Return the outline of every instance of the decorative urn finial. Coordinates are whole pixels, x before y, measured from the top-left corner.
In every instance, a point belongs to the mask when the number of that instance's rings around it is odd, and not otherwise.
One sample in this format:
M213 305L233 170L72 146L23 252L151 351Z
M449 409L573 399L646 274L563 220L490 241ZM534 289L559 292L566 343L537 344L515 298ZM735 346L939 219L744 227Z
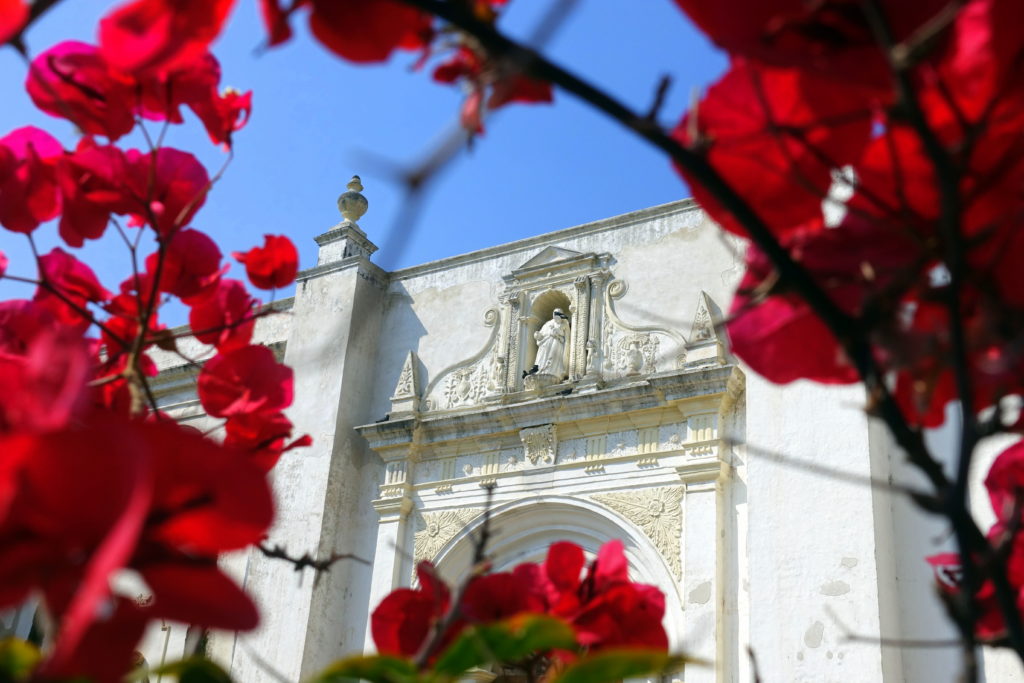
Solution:
M340 195L338 199L338 208L345 220L356 224L360 218L365 214L368 208L368 201L360 192L364 189L359 176L355 174L347 185L348 190Z

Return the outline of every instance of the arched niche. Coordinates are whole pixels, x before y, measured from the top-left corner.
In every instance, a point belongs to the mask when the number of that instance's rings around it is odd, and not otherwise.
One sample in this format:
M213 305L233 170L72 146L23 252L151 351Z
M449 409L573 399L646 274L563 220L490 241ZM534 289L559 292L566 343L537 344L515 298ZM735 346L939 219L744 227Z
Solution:
M602 545L613 538L623 541L631 580L656 586L664 592L666 600L666 613L663 623L667 631L671 650L676 652L683 651L684 615L678 585L661 555L640 529L609 510L591 501L563 496L550 495L527 498L495 506L491 514L491 534L487 547L487 555L494 559L494 571L506 571L523 562L542 563L551 544L557 541L570 541L582 547L591 560ZM454 585L463 579L472 565L474 542L483 520L482 516L473 520L436 555L435 564L442 576Z
M553 312L556 308L561 309L569 318L570 330L575 329L576 321L571 299L567 294L559 290L552 289L543 292L535 297L529 311L527 322L527 337L525 370L532 368L536 360L538 348L534 335L547 321L551 320ZM571 337L566 340L564 352L565 356L565 367L569 368Z

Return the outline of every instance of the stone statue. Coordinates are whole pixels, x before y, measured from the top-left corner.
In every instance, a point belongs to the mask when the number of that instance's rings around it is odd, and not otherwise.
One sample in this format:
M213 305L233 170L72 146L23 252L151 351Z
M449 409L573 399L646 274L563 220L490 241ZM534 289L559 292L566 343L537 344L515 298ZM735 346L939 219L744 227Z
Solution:
M497 356L491 368L490 381L489 379L488 390L493 393L501 393L504 387L506 369L504 356Z
M625 354L626 375L636 375L640 373L644 363L644 358L641 350L639 341L633 340Z
M596 373L595 352L595 345L594 340L588 340L585 345L586 363L585 371L587 375L592 375Z
M535 365L537 374L553 375L559 381L567 375L565 356L566 344L569 337L570 326L567 317L561 309L557 308L553 311L551 320L547 321L534 336L538 346Z

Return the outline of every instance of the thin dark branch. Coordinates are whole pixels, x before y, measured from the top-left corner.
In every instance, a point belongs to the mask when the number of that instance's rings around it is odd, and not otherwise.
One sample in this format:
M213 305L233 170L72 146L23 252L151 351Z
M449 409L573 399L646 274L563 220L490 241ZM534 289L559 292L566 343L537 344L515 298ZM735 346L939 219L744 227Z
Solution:
M369 566L370 562L353 554L345 553L334 553L325 559L317 559L308 552L298 557L289 555L284 546L276 544L271 546L261 542L257 547L265 557L282 560L293 565L295 571L301 571L307 568L312 568L316 573L328 571L336 563L343 560L351 560Z

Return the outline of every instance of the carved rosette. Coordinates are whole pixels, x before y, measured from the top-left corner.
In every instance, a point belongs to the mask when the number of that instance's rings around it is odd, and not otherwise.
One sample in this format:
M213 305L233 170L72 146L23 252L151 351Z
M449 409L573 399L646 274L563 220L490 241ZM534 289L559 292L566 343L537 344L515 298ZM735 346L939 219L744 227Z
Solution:
M463 529L471 521L484 512L478 508L464 508L466 509L447 510L436 512L423 512L417 516L417 529L414 535L414 558L415 562L434 559L437 553Z
M538 427L526 428L520 431L520 437L524 447L524 457L532 466L545 466L554 465L557 451L557 439L556 428L552 423Z
M682 580L681 553L681 540L682 526L681 507L684 491L683 486L669 486L602 494L594 494L590 498L618 513L640 528L662 555L677 580Z

